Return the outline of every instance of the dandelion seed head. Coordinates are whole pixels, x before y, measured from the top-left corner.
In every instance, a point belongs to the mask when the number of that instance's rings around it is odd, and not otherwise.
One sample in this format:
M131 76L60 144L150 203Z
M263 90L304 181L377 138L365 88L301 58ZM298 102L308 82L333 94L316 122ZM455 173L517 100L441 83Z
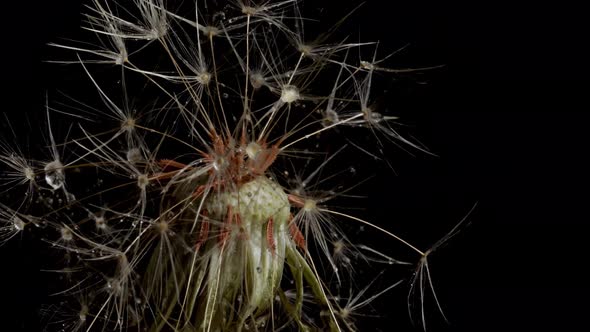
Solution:
M266 224L270 218L284 221L288 219L289 211L289 206L287 197L282 188L275 183L264 177L259 177L241 186L238 192L233 191L222 193L216 197L212 197L207 200L206 207L211 215L221 219L227 214L227 207L232 206L241 215L244 220L249 220L253 223L260 225Z

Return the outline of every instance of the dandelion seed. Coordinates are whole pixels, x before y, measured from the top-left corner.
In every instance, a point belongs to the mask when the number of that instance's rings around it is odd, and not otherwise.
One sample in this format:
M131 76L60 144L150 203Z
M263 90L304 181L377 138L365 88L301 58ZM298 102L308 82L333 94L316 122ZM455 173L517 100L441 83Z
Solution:
M36 174L34 162L24 157L18 149L13 149L7 144L5 144L0 141L0 164L4 165L6 168L0 172L0 187L6 187L6 191L10 190L15 187L23 185L27 185L27 195L31 196L36 186Z

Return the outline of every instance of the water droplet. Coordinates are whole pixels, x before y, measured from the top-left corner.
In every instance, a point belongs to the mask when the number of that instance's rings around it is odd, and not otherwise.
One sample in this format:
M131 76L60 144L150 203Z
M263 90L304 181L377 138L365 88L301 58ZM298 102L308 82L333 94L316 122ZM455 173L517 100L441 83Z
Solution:
M15 215L13 218L12 222L14 227L17 231L22 231L24 228L26 224L25 223L21 218Z
M64 186L65 180L65 175L63 171L63 166L60 161L56 160L49 163L44 167L46 183L51 186L55 190L56 190Z
M127 161L128 161L133 164L139 163L139 162L143 161L143 157L141 151L137 148L132 148L128 150L126 154Z

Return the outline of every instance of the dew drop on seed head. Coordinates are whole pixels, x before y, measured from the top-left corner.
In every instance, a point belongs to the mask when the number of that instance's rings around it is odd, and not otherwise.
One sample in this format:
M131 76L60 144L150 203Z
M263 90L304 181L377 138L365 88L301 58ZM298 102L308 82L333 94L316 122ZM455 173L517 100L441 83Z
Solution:
M68 228L64 227L62 227L60 231L61 233L61 238L65 241L71 241L73 238L73 236L71 232Z
M127 161L128 161L133 164L139 163L139 162L143 161L143 157L140 150L137 148L132 148L128 150L126 154Z
M65 197L66 197L66 201L69 203L70 203L76 200L75 196L72 194L68 192L66 192Z
M24 221L19 217L15 215L13 218L12 222L14 227L17 231L21 231L24 229L25 225Z
M51 186L55 190L56 190L64 186L65 180L65 175L63 171L63 166L60 161L56 160L49 163L44 167L46 183Z
M97 229L104 230L106 229L107 225L105 220L104 217L100 216L102 217L95 217L95 225Z
M322 125L326 127L334 124L338 122L339 122L339 118L338 113L331 109L329 109L324 112L322 121Z

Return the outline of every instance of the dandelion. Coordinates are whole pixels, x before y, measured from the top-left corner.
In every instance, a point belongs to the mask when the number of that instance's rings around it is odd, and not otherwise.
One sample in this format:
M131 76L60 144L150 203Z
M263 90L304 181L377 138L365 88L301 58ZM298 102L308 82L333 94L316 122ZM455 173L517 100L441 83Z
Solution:
M403 281L398 281L370 296L365 296L372 282L353 295L356 262L362 261L370 265L407 265L380 249L358 243L349 229L367 226L379 236L391 238L419 254L418 284L421 294L430 275L426 259L431 251L421 251L394 233L339 206L340 199L358 199L351 193L367 179L356 180L347 188L343 183L357 175L350 158L345 166L339 158L351 150L366 158L380 153L359 147L352 139L339 137L327 148L322 138L343 129L361 131L376 141L378 149L388 142L423 151L427 150L396 132L397 116L381 113L370 104L374 94L374 73L395 73L377 59L377 44L330 40L349 15L309 42L309 28L298 1L232 1L220 8L210 2L194 1L191 10L170 7L162 0L107 1L91 0L84 28L94 38L74 46L51 44L66 52L73 52L78 61L52 61L73 64L70 68L92 83L97 104L69 97L76 106L67 111L47 107L46 129L51 161L42 162L23 156L19 149L0 142L0 161L6 170L1 184L9 192L22 185L38 205L7 200L0 203L0 244L19 234L30 224L50 229L44 240L57 250L66 251L70 285L57 295L72 298L84 294L73 312L57 316L55 321L73 331L262 331L295 330L352 331L368 304ZM56 132L54 116L60 115L69 126L66 136ZM348 285L350 298L344 304L338 294ZM360 59L361 54L373 56L370 62Z

